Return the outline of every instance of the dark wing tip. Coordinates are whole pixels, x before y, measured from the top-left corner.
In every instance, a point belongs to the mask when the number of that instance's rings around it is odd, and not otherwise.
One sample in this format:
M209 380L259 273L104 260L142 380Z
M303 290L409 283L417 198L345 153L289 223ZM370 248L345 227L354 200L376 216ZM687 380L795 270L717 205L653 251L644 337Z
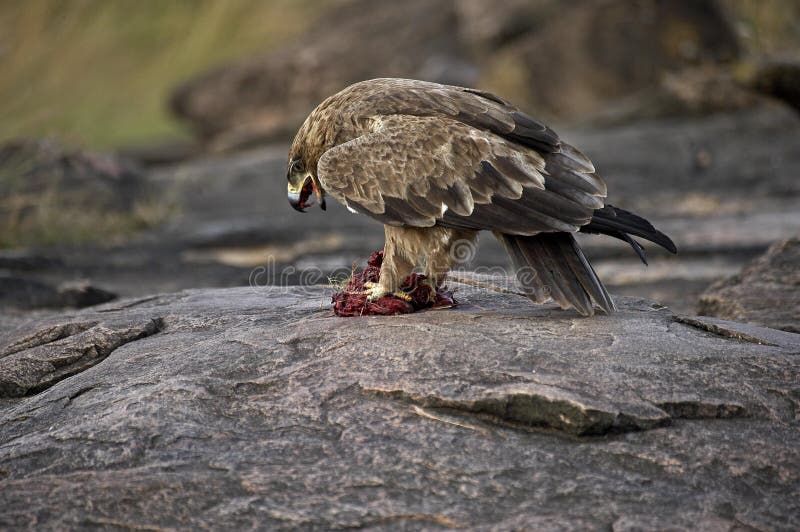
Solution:
M675 244L670 237L663 233L659 231L657 231L660 238L659 244L672 254L677 254L678 250Z
M676 254L677 248L673 241L665 234L657 229L647 220L629 211L611 205L607 205L602 208L595 210L592 221L580 230L587 232L596 232L620 238L615 232L628 233L648 240L662 247L671 253ZM622 240L628 240L622 236Z

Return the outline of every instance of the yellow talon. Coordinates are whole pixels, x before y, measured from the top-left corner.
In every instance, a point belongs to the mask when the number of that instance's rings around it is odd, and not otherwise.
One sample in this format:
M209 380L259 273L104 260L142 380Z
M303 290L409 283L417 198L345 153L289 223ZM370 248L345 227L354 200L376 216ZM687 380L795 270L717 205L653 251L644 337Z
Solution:
M371 282L367 282L363 285L368 289L361 293L367 295L367 301L370 302L376 301L386 295L387 293L383 287L378 283Z
M391 295L405 301L410 303L412 301L412 297L408 294L404 292L400 291L396 292L391 293Z
M401 291L393 292L387 292L379 283L369 282L365 282L364 287L368 289L360 293L368 296L367 301L371 302L375 301L387 295L391 295L407 302L411 302L413 297Z

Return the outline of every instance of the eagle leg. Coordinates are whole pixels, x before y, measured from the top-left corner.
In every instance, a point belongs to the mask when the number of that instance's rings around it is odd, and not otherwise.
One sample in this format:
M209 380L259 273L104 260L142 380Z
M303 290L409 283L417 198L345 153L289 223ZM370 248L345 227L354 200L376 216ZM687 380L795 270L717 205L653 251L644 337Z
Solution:
M450 269L452 261L450 256L446 249L439 248L434 252L429 253L426 258L424 271L425 279L421 282L430 288L429 293L428 302L435 302L437 295L437 288L442 286Z
M475 243L477 236L477 232L451 229L443 229L446 231L436 244L431 247L426 257L425 273L426 277L425 283L432 287L431 297L435 298L437 288L442 286L453 264L467 262L473 258L476 250Z
M418 241L418 230L411 228L394 227L385 225L385 242L383 260L380 270L379 282L369 288L368 301L375 301L386 295L393 295L409 302L411 297L402 291L401 287L406 278L411 274L416 262L414 250L417 246L413 245Z
M451 265L450 257L446 251L439 251L439 252L429 254L426 259L424 273L427 278L423 282L427 284L435 291L436 287L441 286L444 282Z

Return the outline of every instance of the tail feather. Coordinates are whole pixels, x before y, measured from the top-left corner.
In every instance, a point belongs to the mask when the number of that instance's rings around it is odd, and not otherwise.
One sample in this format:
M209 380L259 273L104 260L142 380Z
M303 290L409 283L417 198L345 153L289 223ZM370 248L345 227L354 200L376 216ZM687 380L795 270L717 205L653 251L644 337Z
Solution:
M587 316L594 315L594 305L598 306L608 314L616 310L613 301L586 258L571 233L544 233L533 236L525 236L496 233L497 238L503 243L513 262L517 271L517 277L526 295L535 302L540 303L551 299L564 308L574 307L580 314Z
M609 205L607 205L600 209L596 209L589 224L584 225L580 230L580 232L605 234L629 243L643 262L647 264L646 253L640 244L633 239L631 235L640 237L659 245L672 253L677 253L677 249L674 243L668 236L654 228L649 221L631 212Z
M567 259L567 263L586 292L607 314L616 310L614 303L610 296L591 265L572 235L568 235L572 238L566 239L561 239L559 243L563 250L563 256Z

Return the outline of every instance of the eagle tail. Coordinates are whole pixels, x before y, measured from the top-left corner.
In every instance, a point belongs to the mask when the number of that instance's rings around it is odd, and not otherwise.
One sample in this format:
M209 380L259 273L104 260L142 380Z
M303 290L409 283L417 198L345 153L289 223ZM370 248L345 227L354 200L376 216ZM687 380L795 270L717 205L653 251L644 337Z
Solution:
M608 314L616 310L615 306L609 294L597 276L571 233L543 233L533 236L525 236L496 233L497 238L502 242L511 258L517 271L517 278L527 296L535 302L542 303L551 298L564 309L574 307L581 315L590 316L594 314L594 305L598 306Z
M644 264L648 264L645 251L639 243L630 236L632 235L640 237L659 245L672 253L677 253L677 248L669 237L656 229L649 221L631 212L607 204L602 208L594 210L592 221L580 228L580 232L605 234L624 241L630 244Z

